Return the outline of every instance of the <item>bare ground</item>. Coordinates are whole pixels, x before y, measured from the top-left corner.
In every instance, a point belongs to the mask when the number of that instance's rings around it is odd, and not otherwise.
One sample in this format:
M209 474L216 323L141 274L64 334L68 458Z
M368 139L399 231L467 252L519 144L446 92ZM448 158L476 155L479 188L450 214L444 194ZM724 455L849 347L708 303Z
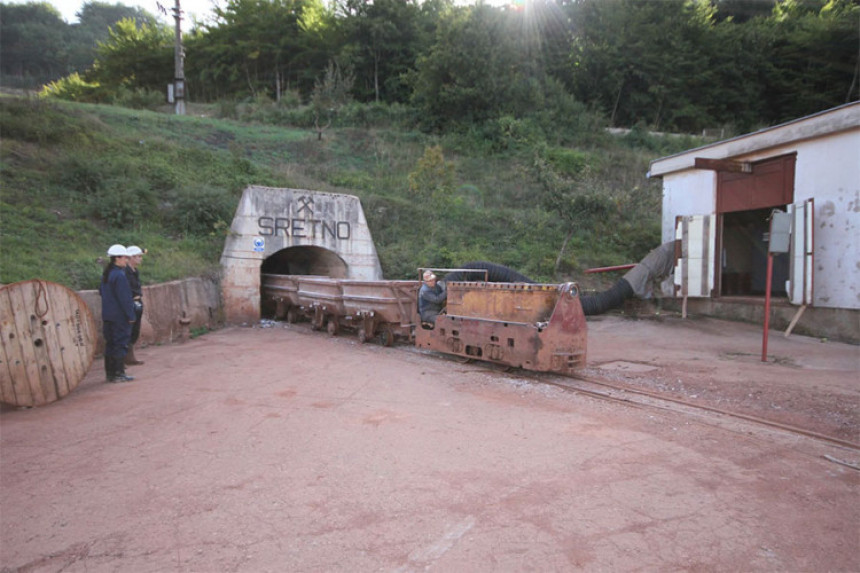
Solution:
M77 390L62 401L32 410L4 409L0 414L0 561L3 571L213 571L856 571L860 570L857 449L706 410L690 410L675 402L606 400L546 383L565 380L490 369L400 347L361 345L351 335L331 338L300 325L275 324L270 328L226 328L181 345L145 348L133 384L104 384L99 360ZM749 326L717 321L629 320L609 317L589 323L589 375L615 385L749 414L857 442L858 347L771 334L772 361L761 363L760 332ZM607 394L623 398L627 392L606 387Z

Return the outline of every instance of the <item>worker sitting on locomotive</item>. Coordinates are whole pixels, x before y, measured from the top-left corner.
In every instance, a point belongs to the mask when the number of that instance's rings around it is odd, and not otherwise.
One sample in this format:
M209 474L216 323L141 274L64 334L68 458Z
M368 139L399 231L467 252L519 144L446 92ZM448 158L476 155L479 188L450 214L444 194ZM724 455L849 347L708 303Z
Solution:
M418 309L422 324L432 328L435 323L437 315L442 311L446 303L447 292L444 283L438 284L437 276L431 271L428 270L423 272L423 283L419 291Z

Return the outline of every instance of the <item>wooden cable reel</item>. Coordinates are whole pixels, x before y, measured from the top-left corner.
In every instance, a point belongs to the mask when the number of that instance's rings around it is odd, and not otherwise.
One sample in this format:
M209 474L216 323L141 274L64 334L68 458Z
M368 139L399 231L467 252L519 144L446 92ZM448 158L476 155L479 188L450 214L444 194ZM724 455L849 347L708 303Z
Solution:
M96 351L97 337L96 325L89 307L77 293L57 283L34 279L0 287L0 402L19 407L38 406L53 402L67 395L76 388L90 368Z

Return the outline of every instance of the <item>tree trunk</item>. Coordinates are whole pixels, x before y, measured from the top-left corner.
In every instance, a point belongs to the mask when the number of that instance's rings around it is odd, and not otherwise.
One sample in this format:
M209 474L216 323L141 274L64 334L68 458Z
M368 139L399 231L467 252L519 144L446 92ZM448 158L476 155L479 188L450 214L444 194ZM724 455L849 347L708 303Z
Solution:
M379 56L378 52L374 52L374 80L375 100L377 104L380 100L379 87L379 78L378 73Z
M573 228L571 228L564 240L559 253L556 260L554 269L554 273L557 274L567 245L572 236L574 232Z

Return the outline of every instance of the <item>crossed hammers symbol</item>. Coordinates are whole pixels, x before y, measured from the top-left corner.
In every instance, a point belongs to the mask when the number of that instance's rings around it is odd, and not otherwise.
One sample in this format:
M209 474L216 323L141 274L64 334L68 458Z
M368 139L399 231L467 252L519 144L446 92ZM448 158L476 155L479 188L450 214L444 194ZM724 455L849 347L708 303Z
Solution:
M313 216L313 199L306 196L298 197L298 201L301 205L297 211L297 215L301 213L306 210L308 211L308 215Z

